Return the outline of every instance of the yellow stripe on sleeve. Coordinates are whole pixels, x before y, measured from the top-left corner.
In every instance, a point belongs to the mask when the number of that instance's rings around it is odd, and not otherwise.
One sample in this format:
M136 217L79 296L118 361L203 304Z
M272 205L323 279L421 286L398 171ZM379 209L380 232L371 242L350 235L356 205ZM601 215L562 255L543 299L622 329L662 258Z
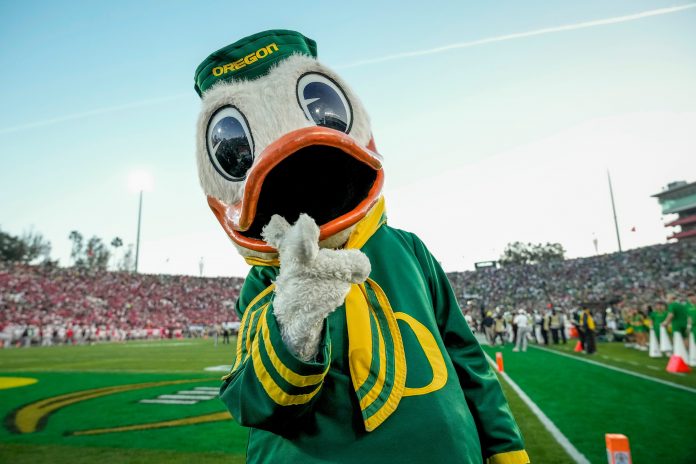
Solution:
M322 382L329 369L328 363L323 373L311 375L304 375L298 374L290 369L280 360L270 339L270 334L267 322L265 317L259 322L263 335L265 349L272 364L278 374L286 381L290 384L297 387L304 387L313 385Z
M250 310L253 310L254 306L263 298L275 289L275 284L271 284L262 291L255 297L252 300L247 306L246 310L245 308L245 313Z
M237 369L241 363L243 354L242 351L244 334L248 322L250 311L245 311L244 313L238 330L236 346L236 357L235 362L231 370L227 375L222 378L222 380L226 380Z
M253 342L251 356L255 373L264 390L271 399L277 404L282 406L299 405L308 403L321 389L323 382L319 383L315 389L309 393L297 395L289 394L282 390L270 375L262 361L260 354L259 337L264 335L261 332L261 326L257 324L256 335ZM262 312L261 316L263 319L268 308L266 307Z
M519 451L514 451L495 454L487 459L486 464L529 464L530 460L525 450L517 450Z

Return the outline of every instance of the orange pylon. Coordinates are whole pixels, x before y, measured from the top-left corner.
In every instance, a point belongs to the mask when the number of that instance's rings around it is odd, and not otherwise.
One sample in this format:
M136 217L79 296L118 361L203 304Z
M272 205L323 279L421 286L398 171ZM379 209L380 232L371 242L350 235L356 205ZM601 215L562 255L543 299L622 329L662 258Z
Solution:
M607 453L609 464L632 464L629 442L627 437L622 434L614 434L606 433L605 437Z
M503 358L502 353L500 352L496 352L496 362L499 373L504 371Z
M574 352L582 352L583 350L583 346L581 341L579 340L578 340L574 349Z

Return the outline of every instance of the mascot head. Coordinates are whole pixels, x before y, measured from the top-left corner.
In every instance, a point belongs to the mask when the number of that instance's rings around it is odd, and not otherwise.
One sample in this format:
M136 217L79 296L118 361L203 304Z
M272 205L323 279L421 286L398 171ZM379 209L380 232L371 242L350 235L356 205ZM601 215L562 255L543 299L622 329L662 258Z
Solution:
M273 256L276 250L261 239L261 231L275 213L293 224L303 212L312 217L320 228L320 241L323 246L336 247L344 244L354 225L362 219L379 200L384 179L381 158L376 152L367 113L358 99L340 77L316 60L317 49L314 41L294 31L271 30L244 38L211 54L195 71L195 89L202 99L202 109L198 121L197 144L197 160L200 182L213 212L225 231L244 256Z

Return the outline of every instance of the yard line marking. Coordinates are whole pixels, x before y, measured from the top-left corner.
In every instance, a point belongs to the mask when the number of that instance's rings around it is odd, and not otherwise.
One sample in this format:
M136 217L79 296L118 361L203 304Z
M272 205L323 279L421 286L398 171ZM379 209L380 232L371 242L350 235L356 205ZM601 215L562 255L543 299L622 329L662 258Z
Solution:
M219 392L220 388L218 387L194 387L194 390L207 391L212 391L216 393ZM231 366L230 367L231 369Z
M660 370L660 369L654 366L648 365L646 367L653 370Z
M210 396L214 397L217 396L218 389L215 389L215 391L209 390L189 390L181 391L177 392L177 394L182 395L191 395L206 396Z
M613 366L599 362L579 357L553 350L541 347L533 346L533 348L552 353L557 355L567 357L579 361L595 365L636 377L662 384L696 394L696 389L675 383L625 369Z
M165 404L171 404L190 405L195 404L199 401L193 400L183 400L163 399L145 399L138 401L141 403Z
M208 396L196 395L188 395L172 394L167 395L161 395L157 398L162 399L171 399L178 400L176 399L187 400L194 400L198 401L205 400L209 400L214 398L218 395L213 396L209 395Z
M556 426L531 399L505 372L497 372L496 364L489 355L485 353L489 363L494 370L505 379L505 380L542 423L545 427L559 444L570 456L577 464L590 464L590 461L581 453L574 446Z

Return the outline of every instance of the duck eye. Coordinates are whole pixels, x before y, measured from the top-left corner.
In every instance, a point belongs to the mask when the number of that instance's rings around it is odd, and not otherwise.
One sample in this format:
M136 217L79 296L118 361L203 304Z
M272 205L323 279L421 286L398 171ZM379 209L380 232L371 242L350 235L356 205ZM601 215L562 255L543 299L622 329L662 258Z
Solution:
M207 129L207 149L209 158L218 173L228 180L235 181L242 181L253 162L253 140L245 117L238 109L232 106L226 106L217 110L210 118Z
M326 127L348 133L352 123L352 108L343 91L335 81L320 73L308 73L300 77L297 86L298 101L308 119L320 126Z

